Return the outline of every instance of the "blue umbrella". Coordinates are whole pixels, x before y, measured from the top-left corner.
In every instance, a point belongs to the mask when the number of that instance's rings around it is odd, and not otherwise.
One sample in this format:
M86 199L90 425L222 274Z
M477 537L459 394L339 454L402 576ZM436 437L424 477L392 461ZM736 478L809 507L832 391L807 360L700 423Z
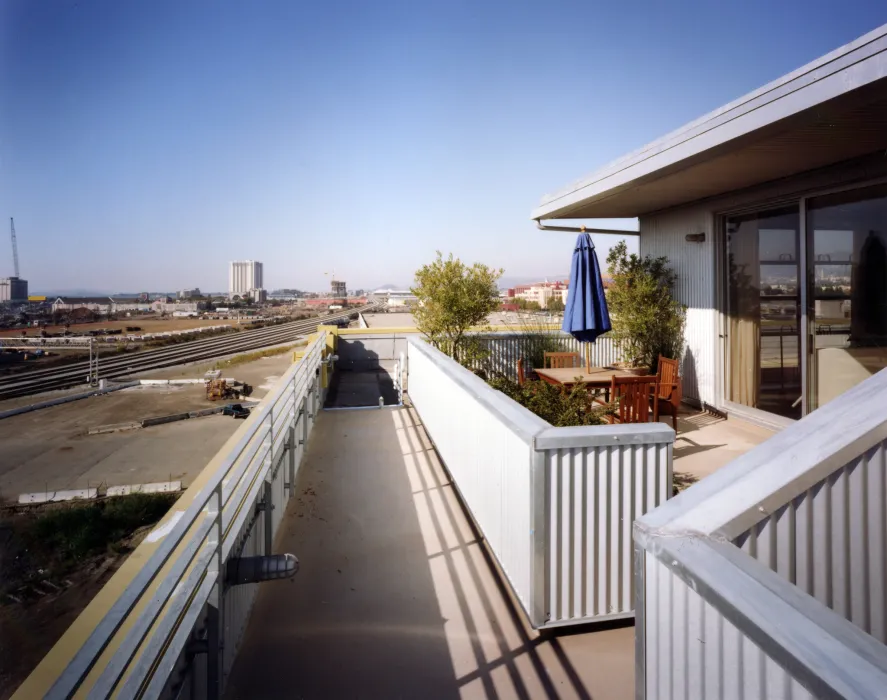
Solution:
M562 330L570 334L581 342L594 342L598 337L612 328L610 321L600 270L593 242L589 234L583 233L578 236L572 258L568 295L565 307Z

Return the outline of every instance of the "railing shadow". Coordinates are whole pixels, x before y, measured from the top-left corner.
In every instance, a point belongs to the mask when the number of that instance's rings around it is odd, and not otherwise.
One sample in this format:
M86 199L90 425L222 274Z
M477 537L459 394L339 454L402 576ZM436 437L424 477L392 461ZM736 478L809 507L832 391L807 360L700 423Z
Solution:
M454 669L460 695L488 697L549 698L575 697L590 699L595 686L625 685L624 696L633 695L633 654L631 622L600 623L570 628L563 631L536 631L529 627L491 555L464 508L439 457L423 429L417 412L411 408L395 414L416 506L443 615L447 620L445 630L454 658ZM600 660L612 661L614 655L619 657L626 673L600 666ZM583 664L581 672L570 655L581 657ZM608 636L609 630L620 630L618 638ZM607 678L609 671L614 671L615 678Z

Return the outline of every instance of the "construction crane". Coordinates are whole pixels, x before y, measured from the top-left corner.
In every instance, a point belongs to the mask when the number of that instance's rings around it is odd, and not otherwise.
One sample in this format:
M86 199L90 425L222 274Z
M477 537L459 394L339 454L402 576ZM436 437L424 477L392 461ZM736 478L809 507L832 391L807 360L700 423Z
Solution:
M19 261L18 256L16 235L14 225L14 220L12 216L10 218L11 237L15 277L20 279Z

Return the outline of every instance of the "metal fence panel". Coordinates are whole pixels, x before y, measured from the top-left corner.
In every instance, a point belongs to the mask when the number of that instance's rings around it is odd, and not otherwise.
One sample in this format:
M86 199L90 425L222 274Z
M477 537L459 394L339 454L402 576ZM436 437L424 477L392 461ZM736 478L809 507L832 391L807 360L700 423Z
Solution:
M881 697L887 684L887 599L884 586L887 561L887 371L882 371L774 436L634 524L634 539L645 563L636 588L638 612L638 698Z
M548 540L551 553L548 570L548 623L553 624L574 620L628 615L634 611L634 586L632 573L631 526L636 518L669 498L669 470L671 444L641 444L609 446L604 445L545 450L549 500Z
M567 333L555 331L525 332L477 334L473 336L477 340L483 356L471 359L468 365L471 369L484 372L489 376L502 376L517 381L517 359L523 359L527 373L539 365L543 348L548 351L577 352L584 366L587 350L591 366L609 366L624 359L618 343L608 336L603 336L591 345L581 343Z
M734 540L742 550L880 641L887 644L887 609L885 605L885 531L887 527L887 468L885 464L887 441L883 441L842 467L766 517Z
M807 700L815 697L717 610L673 573L650 552L645 553L645 574L647 593L645 612L646 643L644 676L639 679L642 692L638 696L653 700L698 700L708 698L723 700L744 700L750 698L778 698L788 700Z

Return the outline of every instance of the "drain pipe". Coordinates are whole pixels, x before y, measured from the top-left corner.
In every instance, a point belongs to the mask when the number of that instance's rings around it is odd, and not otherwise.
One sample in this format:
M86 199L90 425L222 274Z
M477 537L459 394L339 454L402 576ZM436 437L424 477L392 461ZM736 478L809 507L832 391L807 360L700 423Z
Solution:
M640 236L640 232L636 231L612 229L591 228L584 226L577 227L555 226L544 225L540 219L536 219L537 228L546 231L555 231L577 233L602 234L606 234L630 236Z

